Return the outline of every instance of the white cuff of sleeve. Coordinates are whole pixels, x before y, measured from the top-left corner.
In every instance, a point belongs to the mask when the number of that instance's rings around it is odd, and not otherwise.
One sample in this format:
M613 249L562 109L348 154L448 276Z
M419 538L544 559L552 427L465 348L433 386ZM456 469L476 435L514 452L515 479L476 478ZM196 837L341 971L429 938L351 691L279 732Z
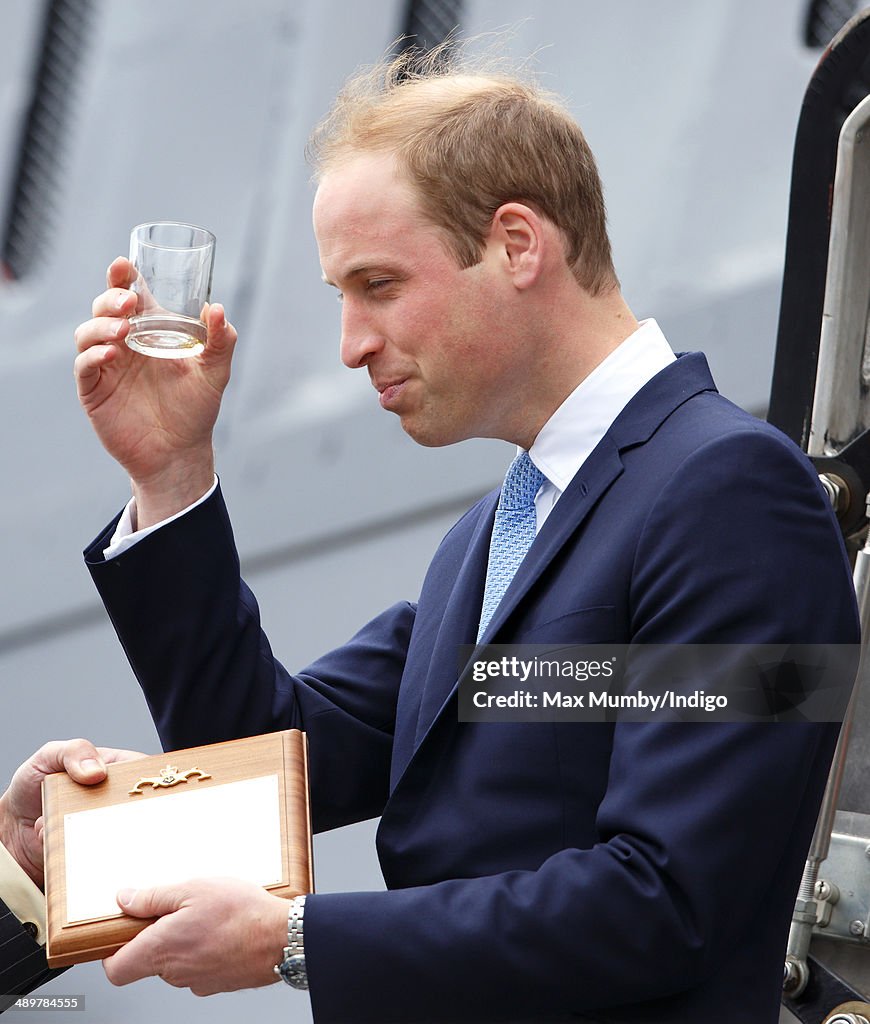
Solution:
M108 560L121 554L152 533L185 515L208 499L214 493L219 479L215 476L212 486L201 498L184 509L162 521L140 530L134 530L133 523L133 515L135 508L135 498L131 498L121 516L109 544L103 551L104 558Z
M39 944L44 945L46 940L46 931L45 900L42 892L33 882L7 849L0 842L0 897L12 913L23 923L31 923L38 929L35 938Z

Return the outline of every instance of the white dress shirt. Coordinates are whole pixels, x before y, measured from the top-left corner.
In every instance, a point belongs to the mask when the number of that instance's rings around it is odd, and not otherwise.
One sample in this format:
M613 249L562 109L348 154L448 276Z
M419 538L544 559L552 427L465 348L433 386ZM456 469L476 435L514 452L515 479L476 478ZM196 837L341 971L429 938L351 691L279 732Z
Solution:
M537 522L536 531L540 529L559 497L625 406L644 385L676 358L655 320L647 319L581 382L546 422L529 450L530 459L546 478L535 498Z

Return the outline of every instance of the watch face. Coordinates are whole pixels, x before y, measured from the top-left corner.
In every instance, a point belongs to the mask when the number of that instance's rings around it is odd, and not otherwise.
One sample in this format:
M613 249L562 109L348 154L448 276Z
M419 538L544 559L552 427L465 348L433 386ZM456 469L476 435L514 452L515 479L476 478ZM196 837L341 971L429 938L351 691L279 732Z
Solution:
M294 987L304 989L308 989L308 983L305 959L304 954L295 954L285 958L278 968L281 975L287 983Z

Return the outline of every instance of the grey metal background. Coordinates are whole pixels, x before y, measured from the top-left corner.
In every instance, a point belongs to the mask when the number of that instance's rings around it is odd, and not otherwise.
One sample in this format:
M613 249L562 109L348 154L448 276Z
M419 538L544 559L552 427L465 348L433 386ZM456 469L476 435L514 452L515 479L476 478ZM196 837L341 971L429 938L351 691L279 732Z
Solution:
M86 317L110 259L126 250L129 226L150 219L178 218L207 226L218 236L214 297L224 302L242 337L219 428L218 463L249 580L260 598L266 627L281 659L295 667L342 640L389 601L413 597L439 537L474 497L499 482L511 453L505 444L481 441L443 450L418 449L380 408L365 375L351 373L338 363L338 311L330 290L322 286L310 224L311 185L302 152L306 135L352 68L377 58L406 25L406 7L398 0L152 0L148 3L95 2L57 155L61 163L40 258L19 280L0 283L0 679L3 719L0 780L46 738L78 735L153 752L159 747L147 709L81 563L80 550L128 498L125 477L103 452L77 406L71 374L74 326ZM819 53L803 45L807 5L797 0L626 0L607 4L585 0L466 0L464 34L512 28L508 52L533 58L547 86L566 96L600 159L618 268L626 295L638 317L656 315L676 349L706 349L722 391L754 412L765 408L772 362L793 137L803 90ZM155 981L115 991L92 964L54 982L56 992L87 992L87 1020L97 1024L256 1019L310 1020L306 998L281 987L201 1000ZM0 0L0 209L10 200L42 26L42 1ZM369 822L316 839L319 889L380 887Z

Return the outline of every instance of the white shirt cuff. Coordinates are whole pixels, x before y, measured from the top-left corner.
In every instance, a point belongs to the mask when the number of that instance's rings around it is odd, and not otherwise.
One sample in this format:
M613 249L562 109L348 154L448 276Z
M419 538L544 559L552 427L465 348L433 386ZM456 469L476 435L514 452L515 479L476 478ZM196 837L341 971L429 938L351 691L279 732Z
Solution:
M215 476L212 486L201 498L184 509L162 521L140 530L134 530L135 499L131 498L121 516L109 544L103 551L104 558L108 560L118 556L155 531L185 515L208 499L214 493L219 479Z
M32 923L37 928L36 941L43 946L46 940L46 927L45 900L42 892L33 882L7 849L0 842L0 897L12 913L23 923Z

